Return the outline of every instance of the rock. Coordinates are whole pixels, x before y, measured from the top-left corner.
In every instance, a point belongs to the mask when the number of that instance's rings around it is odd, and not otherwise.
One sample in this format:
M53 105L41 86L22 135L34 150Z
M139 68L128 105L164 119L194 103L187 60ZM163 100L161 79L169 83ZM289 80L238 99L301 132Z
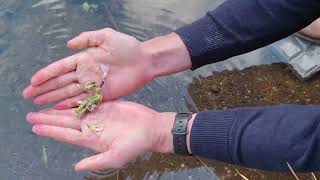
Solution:
M214 85L213 85L210 87L210 91L214 93L219 93L220 92L220 88L218 86Z

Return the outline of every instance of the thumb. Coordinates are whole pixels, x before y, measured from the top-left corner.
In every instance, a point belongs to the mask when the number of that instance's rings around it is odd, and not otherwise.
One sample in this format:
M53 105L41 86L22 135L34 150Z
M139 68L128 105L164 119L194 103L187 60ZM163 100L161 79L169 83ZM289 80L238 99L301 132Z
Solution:
M80 49L92 47L99 46L104 42L104 35L105 31L103 30L99 30L97 31L90 31L81 33L81 34L69 41L68 40L67 46L72 49Z
M120 154L112 150L109 150L109 151L96 155L86 158L82 160L78 163L76 164L75 169L77 171L96 171L106 169L118 169L125 165L124 159L120 156Z

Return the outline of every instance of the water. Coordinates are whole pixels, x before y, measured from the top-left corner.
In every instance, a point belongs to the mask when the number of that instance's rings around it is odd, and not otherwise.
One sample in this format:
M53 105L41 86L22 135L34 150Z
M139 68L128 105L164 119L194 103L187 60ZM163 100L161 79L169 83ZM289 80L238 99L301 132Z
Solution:
M66 145L52 140L38 137L32 134L31 127L25 120L25 114L30 111L34 111L44 107L37 107L21 98L21 91L28 85L30 77L40 68L58 59L74 53L65 48L66 41L83 31L94 30L109 27L134 36L141 40L144 40L167 33L204 15L206 11L214 8L220 4L223 0L199 0L195 1L173 0L158 1L136 0L122 0L86 1L98 5L94 10L86 11L82 6L85 0L0 0L0 105L1 109L0 128L0 172L2 180L24 179L28 180L59 179L83 179L89 173L75 173L72 166L79 160L92 154L90 151L70 145ZM206 76L214 70L241 68L254 64L272 63L275 59L267 48L245 55L233 58L224 63L207 66L193 73L189 72L181 73L157 79L136 93L126 98L141 103L159 111L187 111L193 105L186 92L186 85L191 82L192 78L199 75ZM117 174L113 174L112 178L120 177L124 179L136 178L151 179L217 179L212 167L206 167L198 160L194 158L168 157L146 155L129 168L125 168Z

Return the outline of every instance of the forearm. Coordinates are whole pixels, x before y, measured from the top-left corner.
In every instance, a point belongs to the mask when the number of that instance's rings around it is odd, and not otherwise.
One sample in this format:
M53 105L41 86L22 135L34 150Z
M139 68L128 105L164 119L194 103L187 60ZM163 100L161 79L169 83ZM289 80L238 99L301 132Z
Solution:
M287 162L297 171L313 171L320 170L320 164L318 163L320 159L320 106L279 105L281 106L276 106L252 108L241 108L222 111L211 111L198 113L192 125L190 143L193 154L203 156L209 158L253 168L278 171L288 171Z
M192 119L188 122L187 146L190 153L212 159L219 160L225 162L258 169L280 171L288 171L287 162L293 167L295 171L315 171L320 170L320 154L318 150L320 149L320 106L284 105L274 106L250 108L240 108L227 110L202 112L193 115ZM155 140L153 152L169 153L173 153L173 140L171 131L176 113L159 113L157 119L156 130L159 138Z
M178 35L176 33L172 33L167 35L154 38L150 40L146 41L141 44L141 47L147 58L146 58L150 63L150 67L155 77L172 74L178 72L186 70L191 68L191 62L189 54L185 45Z
M320 16L320 0L308 0L304 1L298 0L249 0L245 1L241 0L228 0L216 9L210 12L203 18L191 24L181 28L176 31L184 42L191 57L193 70L204 65L217 62L238 55L251 51L269 44L296 32L309 24Z

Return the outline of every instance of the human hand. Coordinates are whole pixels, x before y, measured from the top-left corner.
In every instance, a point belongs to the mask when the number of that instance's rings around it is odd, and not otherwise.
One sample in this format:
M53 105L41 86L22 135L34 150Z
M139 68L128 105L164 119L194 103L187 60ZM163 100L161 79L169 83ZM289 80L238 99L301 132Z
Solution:
M61 110L49 109L38 112L32 112L27 115L27 121L33 124L33 132L38 135L52 138L56 140L85 147L100 153L96 155L86 158L77 163L75 167L76 171L91 170L99 170L111 168L119 168L139 156L147 152L154 152L169 153L173 152L173 147L171 131L173 125L175 113L160 113L141 105L135 103L122 101L113 101L102 103L95 111L85 116L80 120L78 119L74 109Z
M101 83L103 73L100 68L100 64L108 65L109 72L106 78L106 82L103 87L102 92L103 100L112 100L122 96L128 95L144 85L153 79L154 75L152 71L151 63L148 59L148 57L143 51L141 47L141 43L133 37L127 35L107 28L102 30L86 32L81 34L77 37L68 42L68 48L77 49L89 48L77 54L55 62L40 70L31 78L31 83L23 92L23 96L27 99L33 99L36 104L44 104L59 101L61 101L53 107L59 109L64 109L77 106L77 102L88 97L83 88L86 82L92 82Z

